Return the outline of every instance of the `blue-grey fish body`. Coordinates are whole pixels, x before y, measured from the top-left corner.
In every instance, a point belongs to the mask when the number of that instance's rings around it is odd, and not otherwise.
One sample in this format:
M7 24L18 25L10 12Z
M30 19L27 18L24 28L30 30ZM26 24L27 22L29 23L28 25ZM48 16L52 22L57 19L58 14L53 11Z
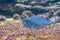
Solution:
M38 16L33 16L31 17L30 17L23 19L23 23L26 27L33 28L38 28L39 27L40 28L45 27L45 26L50 24L49 20L47 20Z

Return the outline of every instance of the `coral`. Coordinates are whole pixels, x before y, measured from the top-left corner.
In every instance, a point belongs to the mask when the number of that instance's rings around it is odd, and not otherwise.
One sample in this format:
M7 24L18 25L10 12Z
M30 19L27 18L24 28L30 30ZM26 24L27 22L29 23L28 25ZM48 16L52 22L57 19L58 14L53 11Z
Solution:
M3 22L4 24L2 25L0 24L0 40L60 40L59 36L60 37L60 27L56 26L56 25L60 25L58 22L53 29L51 26L47 26L45 28L40 28L40 29L30 29L24 26L24 27L22 23L21 24L19 23L18 22L20 22L20 21L16 20L13 22L13 20L8 22L6 21L6 22ZM18 21L17 24L16 21ZM2 23L2 22L1 22Z

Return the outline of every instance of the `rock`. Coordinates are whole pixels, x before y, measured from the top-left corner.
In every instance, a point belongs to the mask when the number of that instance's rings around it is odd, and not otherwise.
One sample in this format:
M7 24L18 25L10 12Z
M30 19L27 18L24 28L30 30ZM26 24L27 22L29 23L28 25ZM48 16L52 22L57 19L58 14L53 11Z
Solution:
M54 26L58 21L59 23L60 19L58 16L53 16L55 17L51 17L50 20L51 26Z
M14 14L13 17L14 21L15 20L19 19L19 14Z
M21 14L20 17L22 19L35 15L31 13L33 12L26 10L22 12L22 16Z
M0 15L0 21L5 21L6 19L6 17L2 15Z
M60 8L59 10L55 11L53 15L56 15L60 16Z
M45 19L49 19L48 15L43 14L39 14L41 15L37 15Z

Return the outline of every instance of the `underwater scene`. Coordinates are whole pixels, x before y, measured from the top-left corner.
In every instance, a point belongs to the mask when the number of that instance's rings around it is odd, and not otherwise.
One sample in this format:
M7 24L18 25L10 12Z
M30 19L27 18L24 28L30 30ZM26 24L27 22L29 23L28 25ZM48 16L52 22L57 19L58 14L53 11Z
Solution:
M60 40L60 0L0 0L0 40Z

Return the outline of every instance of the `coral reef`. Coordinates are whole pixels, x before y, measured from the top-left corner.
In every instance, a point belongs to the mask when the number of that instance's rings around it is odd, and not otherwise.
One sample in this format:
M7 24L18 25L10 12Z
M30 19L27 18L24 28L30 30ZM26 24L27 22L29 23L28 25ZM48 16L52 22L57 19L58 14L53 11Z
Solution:
M60 40L60 0L0 0L0 40ZM28 28L23 25L22 20L19 19L23 19L28 18L32 16L36 16L35 15L43 18L49 20L52 24L52 25L48 25L46 27L37 29L32 29ZM9 17L7 18L7 20L5 16ZM54 26L54 27L51 26L53 25ZM13 15L13 19L12 17Z
M16 21L13 20L11 21L5 21L0 23L0 40L60 40L60 25L59 27L60 23L56 23L54 28L50 27L52 26L47 26L43 28L37 29L30 29L26 27L25 28L20 20L14 20Z
M33 14L37 14L46 13L50 13L48 12L54 10L53 14L54 13L56 12L54 11L58 11L60 8L59 4L60 6L59 2L60 2L59 0L52 0L54 1L50 0L1 0L0 3L0 14L6 15L6 14L11 16L12 15L16 13L21 14L22 14L23 11L27 10L32 11ZM58 12L57 13L60 15Z

